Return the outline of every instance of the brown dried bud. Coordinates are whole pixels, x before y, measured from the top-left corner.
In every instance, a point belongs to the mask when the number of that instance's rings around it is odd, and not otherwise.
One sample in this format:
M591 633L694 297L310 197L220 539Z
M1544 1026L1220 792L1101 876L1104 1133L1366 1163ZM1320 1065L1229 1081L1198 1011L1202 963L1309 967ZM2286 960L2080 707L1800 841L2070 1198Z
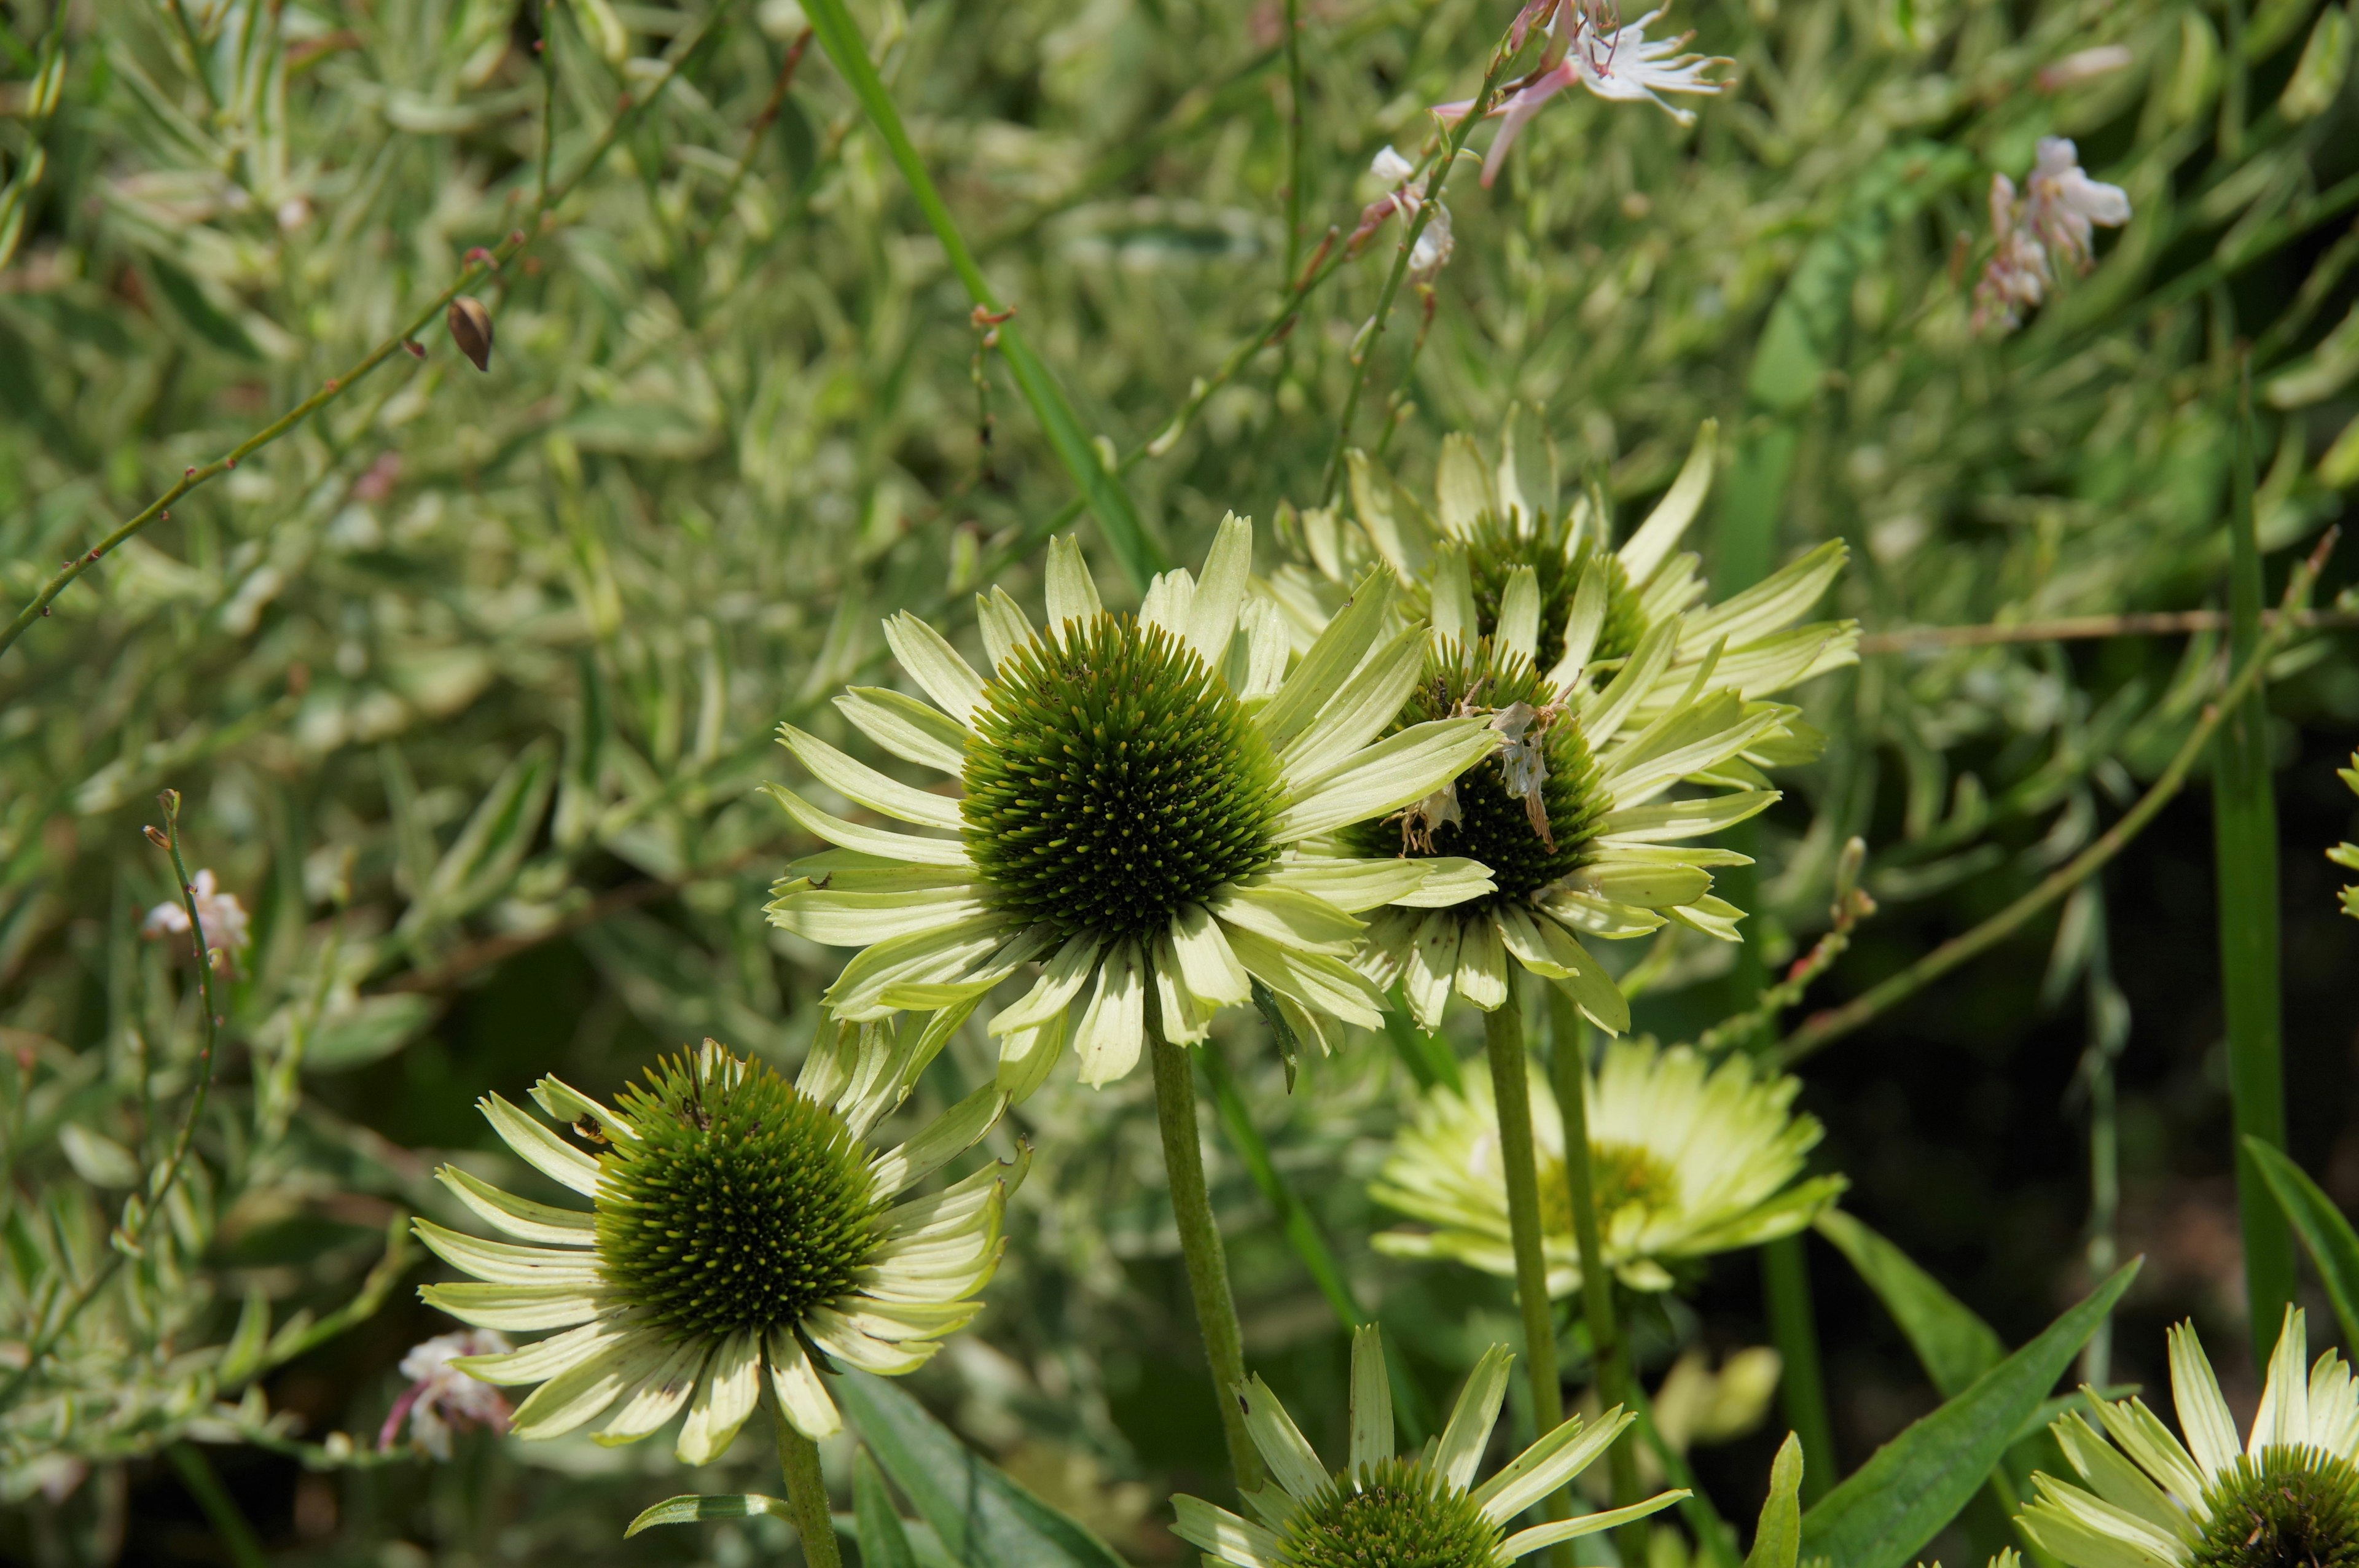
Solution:
M487 372L494 341L494 324L488 309L473 297L461 296L453 299L447 312L446 324L455 344L480 372Z
M144 827L143 830L147 838L158 848L168 849L169 842L165 834L153 825Z

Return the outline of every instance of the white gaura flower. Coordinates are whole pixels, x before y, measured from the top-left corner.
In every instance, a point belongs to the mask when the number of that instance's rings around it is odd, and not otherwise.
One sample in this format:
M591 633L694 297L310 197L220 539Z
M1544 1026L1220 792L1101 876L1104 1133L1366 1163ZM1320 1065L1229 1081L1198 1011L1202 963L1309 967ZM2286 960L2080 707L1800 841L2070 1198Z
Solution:
M1505 1346L1493 1346L1477 1363L1438 1441L1419 1452L1399 1455L1379 1329L1372 1325L1354 1331L1349 1413L1350 1455L1343 1470L1332 1474L1260 1377L1235 1393L1274 1484L1245 1497L1252 1520L1189 1495L1175 1496L1175 1534L1204 1550L1210 1568L1336 1568L1362 1564L1414 1564L1418 1568L1499 1568L1549 1545L1619 1527L1663 1509L1690 1495L1685 1489L1664 1492L1636 1504L1506 1533L1508 1523L1603 1454L1635 1419L1616 1405L1593 1424L1570 1418L1479 1487L1473 1483L1502 1407L1514 1357Z
M1485 117L1503 117L1503 124L1484 160L1480 183L1488 189L1526 124L1555 95L1577 84L1606 101L1653 103L1683 125L1693 123L1694 114L1668 103L1660 93L1718 94L1726 85L1706 75L1712 67L1733 63L1722 59L1682 52L1693 34L1649 43L1644 30L1664 14L1659 8L1620 28L1593 27L1584 7L1560 6L1549 23L1551 43L1547 62L1505 92ZM1472 99L1436 105L1432 111L1445 125L1456 124L1473 110Z
M2250 1435L2240 1446L2234 1422L2191 1325L2182 1324L2169 1331L2169 1370L2181 1435L2177 1438L2140 1400L2105 1400L2083 1388L2104 1435L2076 1412L2060 1417L2050 1429L2087 1487L2034 1474L2038 1497L2018 1519L2030 1538L2071 1568L2342 1568L2359 1559L2359 1399L2350 1368L2331 1349L2307 1368L2306 1316L2288 1308Z
M2047 137L2038 141L2035 166L2021 197L2005 173L1994 175L1990 197L1995 252L1976 287L1973 329L1980 332L1994 324L2011 330L2020 326L2025 311L2040 304L2056 282L2059 265L2084 273L2093 265L2093 227L2118 227L2129 222L2133 210L2123 189L2090 178L2079 164L2076 145L2067 138Z
M1387 734L1425 660L1423 626L1390 627L1391 574L1372 572L1288 675L1288 641L1271 605L1246 598L1253 534L1245 520L1223 523L1200 581L1180 569L1156 579L1136 618L1105 612L1073 539L1052 543L1048 564L1048 626L1038 631L1003 589L978 601L991 675L979 674L927 623L904 613L885 624L893 651L934 705L893 691L853 687L837 704L854 726L900 759L959 778L959 796L914 789L788 726L781 736L812 778L862 807L938 832L925 837L855 825L781 787L771 790L798 825L838 848L798 863L768 908L775 924L814 941L861 948L823 999L837 1017L867 1021L901 1010L967 1007L1038 959L1038 979L987 1024L1002 1041L1002 1086L1018 1098L1038 1084L1063 1048L1071 1010L1083 1080L1101 1085L1132 1070L1155 1010L1165 1039L1201 1041L1215 1011L1266 987L1297 1031L1328 1045L1335 1019L1376 1027L1382 994L1352 964L1364 927L1359 913L1398 901L1444 904L1490 891L1489 877L1464 860L1348 859L1331 852L1332 834L1431 795L1499 743L1480 718L1445 716Z
M235 893L220 891L213 871L201 868L193 876L189 888L212 965L218 970L234 962L235 955L250 945L249 917ZM179 900L168 900L151 908L143 924L143 933L151 938L167 933L186 934L190 928L187 909Z
M512 1241L486 1241L419 1219L416 1232L433 1251L475 1281L423 1287L427 1302L482 1329L565 1331L507 1354L456 1357L451 1365L490 1384L538 1386L514 1412L511 1429L523 1438L555 1438L613 1411L592 1437L608 1444L641 1440L686 1411L675 1452L690 1465L719 1457L767 1388L794 1428L816 1441L842 1425L822 1375L841 1364L887 1376L914 1370L974 1314L1002 1251L1005 1196L1023 1177L1028 1152L922 1198L905 1196L915 1184L984 1136L1006 1103L995 1087L967 1097L901 1145L879 1152L864 1141L876 1121L900 1103L951 1031L940 1019L922 1033L875 1025L824 1028L796 1083L709 1040L691 1054L665 1060L608 1107L549 1076L532 1091L542 1110L600 1151L590 1154L495 1094L479 1104L517 1156L592 1202L586 1211L516 1197L450 1165L437 1176L460 1200Z
M379 1451L390 1450L407 1419L412 1442L437 1459L447 1462L451 1456L451 1433L484 1425L497 1432L506 1432L511 1410L496 1388L453 1365L461 1358L505 1354L512 1348L505 1336L484 1328L434 1336L410 1348L399 1364L400 1374L411 1382L391 1408L378 1435Z
M1855 660L1859 629L1852 620L1798 623L1835 583L1848 557L1843 541L1829 541L1719 605L1709 605L1699 556L1678 547L1709 492L1717 459L1717 426L1706 421L1673 484L1640 525L1615 548L1604 506L1594 495L1560 496L1552 449L1527 410L1508 422L1495 466L1468 435L1454 433L1444 439L1430 509L1357 450L1348 454L1353 521L1322 508L1300 518L1309 567L1282 566L1267 581L1299 642L1323 627L1342 585L1380 560L1410 584L1406 603L1430 615L1438 637L1495 636L1510 579L1529 568L1538 594L1533 655L1556 687L1602 681L1622 667L1648 631L1684 612L1685 622L1657 682L1638 697L1637 718L1654 719L1686 688L1706 654L1720 648L1713 679L1748 699L1767 697ZM1803 760L1810 752L1788 744L1753 760L1764 766Z
M1667 1290L1679 1265L1797 1233L1836 1200L1847 1184L1839 1174L1797 1180L1823 1131L1815 1118L1790 1110L1799 1082L1791 1076L1765 1076L1741 1054L1712 1065L1689 1046L1660 1049L1649 1040L1611 1042L1591 1076L1588 1105L1589 1151L1603 1261L1625 1285L1640 1292ZM1451 1260L1506 1278L1515 1272L1495 1109L1487 1076L1473 1075L1462 1093L1438 1087L1428 1095L1412 1126L1400 1133L1371 1191L1379 1201L1430 1228L1380 1232L1374 1246L1393 1257ZM1582 1285L1560 1119L1544 1077L1530 1078L1549 1294L1566 1296Z

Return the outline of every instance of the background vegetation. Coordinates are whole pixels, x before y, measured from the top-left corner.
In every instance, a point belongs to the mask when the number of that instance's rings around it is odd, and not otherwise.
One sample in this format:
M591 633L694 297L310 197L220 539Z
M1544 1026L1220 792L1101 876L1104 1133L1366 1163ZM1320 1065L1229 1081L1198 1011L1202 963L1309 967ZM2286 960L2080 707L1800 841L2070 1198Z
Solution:
M371 1454L405 1348L446 1326L411 1288L429 1276L403 1217L440 1211L443 1157L503 1174L473 1107L550 1070L589 1088L709 1033L789 1062L836 959L766 925L760 905L793 845L764 783L779 719L826 721L825 696L883 660L877 619L904 605L956 617L986 585L1037 603L1039 544L1078 526L1103 582L1123 578L942 250L794 0L11 0L0 27L0 613L282 413L293 423L98 559L0 653L0 1379L17 1368L57 1296L109 1260L123 1199L168 1154L202 1074L202 1004L185 950L142 938L166 858L139 833L172 785L191 867L206 866L253 914L185 1178L38 1378L0 1395L0 1554L14 1562L720 1562L792 1549L775 1520L621 1536L680 1486L662 1449L463 1441L458 1463ZM1780 965L1824 925L1838 852L1854 833L1880 909L1804 1010L1860 994L2033 884L2121 814L2165 764L2215 688L2218 634L2054 623L2225 604L2238 383L2249 363L2269 590L2359 485L2359 97L2348 20L2317 0L1693 0L1672 23L1734 63L1684 129L1647 107L1567 95L1527 131L1495 186L1449 189L1456 249L1429 297L1406 290L1384 332L1362 336L1393 258L1391 230L1288 310L1287 287L1381 193L1371 156L1424 143L1432 103L1465 96L1511 16L1500 0L896 0L854 14L956 222L1135 502L1145 539L1193 560L1225 512L1321 500L1357 350L1370 384L1348 437L1429 491L1434 450L1453 429L1489 440L1516 403L1537 406L1569 481L1594 481L1627 517L1666 487L1700 420L1717 417L1730 452L1703 545L1780 560L1825 537L1854 546L1838 608L1870 630L1858 668L1808 693L1831 742L1761 831L1756 960ZM1848 1203L2017 1345L2109 1261L2150 1256L2086 1371L2099 1381L2160 1383L2161 1324L2188 1313L2250 1407L2212 866L2212 801L2183 795L2103 875L1996 949L1812 1057L1804 1098ZM910 1386L973 1444L1139 1563L1180 1562L1163 1499L1219 1470L1219 1430L1197 1358L1142 1076L1101 1094L1060 1077L1016 1114L1039 1157L981 1327ZM2296 1161L2346 1206L2359 1201L2357 932L2339 914L2324 849L2353 834L2354 799L2334 779L2359 728L2359 640L2331 614L2271 669L2267 731L2281 846L2285 1062ZM1289 1091L1254 1022L1221 1045L1277 1168L1437 1403L1492 1337L1514 1338L1506 1282L1377 1258L1366 1192L1410 1076L1381 1035L1307 1067ZM2035 139L2075 137L2137 215L2022 331L1968 331L1991 174L2029 168ZM1213 1148L1249 1351L1324 1446L1339 1441L1346 1338L1230 1139ZM1936 1401L1907 1342L1841 1254L1810 1242L1834 1442L1846 1469ZM1727 1259L1641 1326L1652 1387L1681 1349L1767 1342L1757 1269ZM1638 1001L1639 1027L1680 1039L1752 1000L1733 955L1677 949ZM1781 1420L1698 1455L1704 1488L1749 1519ZM471 265L498 341L487 373L439 325L439 297ZM943 1104L989 1069L962 1038L919 1091ZM769 1456L752 1440L697 1487L760 1489ZM201 1446L259 1548L201 1507ZM1942 1542L1954 1558L1995 1545L1988 1520ZM2012 629L1980 640L1911 639L1907 629Z

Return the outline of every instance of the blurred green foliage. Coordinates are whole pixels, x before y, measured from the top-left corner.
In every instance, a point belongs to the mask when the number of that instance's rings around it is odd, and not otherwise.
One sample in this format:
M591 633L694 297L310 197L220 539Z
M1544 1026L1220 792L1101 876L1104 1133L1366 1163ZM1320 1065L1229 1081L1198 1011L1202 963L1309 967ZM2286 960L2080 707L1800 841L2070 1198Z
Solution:
M782 718L835 735L827 695L880 665L882 613L948 611L995 579L1033 603L1037 546L1072 493L889 162L788 0L682 7L591 0L13 0L0 21L0 577L8 611L165 487L338 376L516 225L635 100L639 111L524 253L477 290L498 327L485 374L434 331L92 568L0 663L0 1379L56 1326L59 1356L0 1396L0 1553L50 1563L207 1553L157 1454L189 1437L214 1450L285 1561L749 1559L785 1549L767 1519L620 1541L625 1521L674 1487L662 1450L471 1442L463 1465L372 1454L405 1346L440 1330L390 1227L448 1203L426 1174L444 1154L511 1181L469 1101L553 1069L597 1093L698 1035L792 1061L835 959L765 925L762 894L793 846L758 785ZM1715 503L1776 523L1777 559L1836 535L1854 546L1838 610L1878 630L2202 607L2220 600L2233 384L2247 351L2263 416L2257 532L2274 569L2340 514L2359 475L2359 110L2346 6L2310 0L1701 0L1671 20L1734 64L1694 125L1569 93L1534 121L1492 189L1451 184L1456 255L1375 342L1356 444L1425 493L1443 432L1494 433L1516 401L1541 407L1564 474L1640 515L1711 415L1734 450ZM915 139L985 269L1108 454L1136 451L1281 307L1290 256L1380 196L1370 157L1430 138L1429 104L1469 92L1511 15L1500 0L1307 0L1292 85L1279 0L884 3L856 12ZM1771 957L1822 925L1841 844L1869 835L1867 885L1900 922L1872 964L2013 892L2081 846L2170 752L2206 693L2213 639L1887 649L1807 694L1832 745L1761 834ZM1172 1561L1160 1499L1218 1461L1141 1081L1086 1092L1063 1075L1002 1130L1040 1149L988 1314L918 1386L969 1437L1136 1560ZM1252 1022L1234 1023L1227 1055L1279 1170L1437 1401L1514 1317L1498 1283L1376 1260L1365 1186L1413 1083L1380 1035L1287 1083ZM1316 501L1359 335L1392 257L1389 228L1125 479L1151 537L1190 560L1225 510L1271 520ZM253 939L223 985L222 1081L158 1232L61 1327L58 1307L102 1264L118 1207L178 1131L201 1032L186 947L140 935L172 879L139 829L168 784L187 795L184 844L253 914ZM1992 174L2023 175L2048 134L2131 194L2136 219L2017 336L1967 330ZM1303 1411L1343 1411L1343 1338L1245 1165L1215 1158L1253 1357ZM2278 738L2359 728L2359 661L2349 635L2300 642L2277 669ZM1729 1010L1723 951L1660 950L1640 1026L1687 1034ZM2110 987L2101 914L2055 930L2050 995ZM943 1104L990 1069L980 1040L958 1041L910 1108ZM1640 1333L1656 1371L1703 1328L1676 1300ZM762 1485L768 1454L749 1440L708 1485ZM1285 232L1298 111L1303 232Z

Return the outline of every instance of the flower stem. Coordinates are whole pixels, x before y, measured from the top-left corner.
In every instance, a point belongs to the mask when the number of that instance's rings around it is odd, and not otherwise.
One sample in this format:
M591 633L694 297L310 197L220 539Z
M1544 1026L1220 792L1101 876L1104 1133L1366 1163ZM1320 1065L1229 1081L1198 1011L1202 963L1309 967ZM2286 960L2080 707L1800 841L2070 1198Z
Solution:
M1518 1303L1523 1320L1536 1435L1544 1435L1563 1422L1563 1407L1551 1306L1548 1287L1523 1023L1511 974L1506 1000L1484 1018L1485 1047L1499 1125L1501 1158L1506 1191ZM1545 1505L1549 1519L1570 1518L1570 1492L1568 1487L1551 1495ZM1559 1547L1558 1561L1570 1564L1569 1546Z
M842 1558L833 1526L832 1509L822 1476L816 1444L794 1427L771 1394L770 1402L781 1468L787 1489L791 1519L810 1568L842 1568Z
M1570 992L1560 985L1548 987L1552 1040L1552 1082L1562 1123L1568 1194L1581 1270L1582 1307L1593 1346L1601 1403L1636 1411L1626 1339L1612 1274L1604 1263L1595 1201L1587 1114L1587 1028ZM1614 1504L1619 1508L1640 1500L1636 1444L1616 1443L1608 1452ZM1634 1523L1616 1532L1617 1543L1625 1563L1644 1561L1646 1526Z
M1167 1041L1150 1002L1147 1025L1160 1135L1177 1227L1199 1326L1211 1371L1234 1480L1240 1493L1257 1489L1263 1482L1262 1466L1249 1437L1238 1395L1245 1382L1241 1329L1228 1275L1223 1246L1209 1200L1190 1057L1185 1047Z

